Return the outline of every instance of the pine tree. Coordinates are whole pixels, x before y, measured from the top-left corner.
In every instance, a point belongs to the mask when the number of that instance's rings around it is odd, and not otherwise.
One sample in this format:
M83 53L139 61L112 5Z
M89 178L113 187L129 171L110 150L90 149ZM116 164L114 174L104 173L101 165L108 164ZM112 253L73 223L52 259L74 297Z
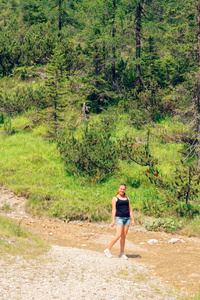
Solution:
M198 53L197 54L198 64L197 81L197 109L198 113L197 120L197 129L198 147L198 167L200 167L200 1L198 0L197 3L197 44L198 42L197 49Z
M66 73L64 70L64 60L63 55L60 49L56 47L50 61L47 65L47 77L45 81L46 88L48 101L48 107L46 110L46 116L48 120L49 126L49 135L55 137L57 132L60 125L60 122L64 120L63 116L64 110L67 106L66 93L65 89L64 82L66 78Z

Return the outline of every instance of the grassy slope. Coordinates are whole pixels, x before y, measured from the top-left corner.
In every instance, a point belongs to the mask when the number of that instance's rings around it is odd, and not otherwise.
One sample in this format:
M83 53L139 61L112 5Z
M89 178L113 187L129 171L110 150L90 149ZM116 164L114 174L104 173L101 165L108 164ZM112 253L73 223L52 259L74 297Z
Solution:
M0 184L12 189L17 193L32 197L34 202L41 203L37 198L47 200L56 200L52 206L52 201L42 201L49 206L51 202L49 214L62 215L62 209L71 214L76 214L76 217L86 214L86 218L91 218L90 213L99 209L104 212L104 207L109 203L112 196L116 191L118 183L113 182L95 186L83 186L80 181L74 177L67 176L58 151L55 144L49 142L37 134L43 133L42 128L37 128L31 132L21 132L11 136L3 135L0 136L0 163L2 171L0 175ZM14 128L21 125L21 127L29 121L22 117L18 117L13 123ZM101 215L103 217L109 217Z
M4 125L0 125L0 146L0 184L15 191L16 193L25 195L29 198L28 209L34 214L56 216L71 219L81 219L97 221L102 220L107 220L110 218L111 202L111 198L115 195L120 182L127 182L127 193L131 200L133 208L140 209L144 202L147 200L150 206L153 201L163 202L162 195L155 187L151 185L142 171L147 167L142 167L133 163L121 162L117 173L106 182L100 184L85 186L80 180L73 176L68 175L55 144L44 139L46 131L45 125L33 126L30 120L31 112L12 118L12 125L18 132L13 135L8 135L4 134ZM150 149L154 157L158 159L158 169L165 177L170 177L180 159L180 152L184 146L180 144L166 143L157 129L151 127L150 140ZM147 138L147 129L139 130L133 127L129 121L129 116L125 113L119 114L118 110L112 109L109 114L116 120L116 129L113 134L113 138L120 138L126 133L131 133L134 137L138 136L144 140ZM2 78L0 81L0 87L4 90L11 90L20 85L26 86L31 84L31 86L36 87L40 81L39 77L29 81L21 81L16 78ZM162 131L166 131L170 134L178 133L184 129L184 125L176 122L171 126L171 119L167 119L158 125ZM77 119L79 112L74 106L70 106L71 114L67 117ZM32 126L34 130L22 130L23 127L28 124ZM76 133L78 138L81 133L81 126L80 131Z
M65 172L65 168L55 144L50 142L42 137L45 132L45 127L41 126L36 127L31 131L19 130L31 122L25 115L19 116L12 120L12 126L20 132L10 136L3 134L0 135L0 166L2 171L0 174L0 184L11 189L17 193L26 195L30 199L28 208L34 212L44 213L56 216L71 218L77 218L93 220L107 220L110 216L110 202L117 189L120 182L126 182L128 185L128 194L132 201L133 207L140 208L141 204L145 199L152 200L156 197L157 193L155 187L151 186L144 174L141 172L144 168L133 163L129 164L125 162L121 162L119 170L117 174L104 183L95 185L85 186L75 177L70 176ZM174 168L180 157L179 151L182 146L177 144L161 144L154 138L156 131L152 128L151 139L151 148L152 152L159 160L159 167L163 174L170 175ZM133 135L146 138L146 131L139 131L128 126L125 121L126 117L123 114L117 122L116 135L118 137L122 136L125 132L131 131ZM167 126L167 122L159 126ZM3 131L3 125L1 125L0 131ZM46 212L42 212L43 208Z
M14 221L4 217L0 217L0 258L4 256L5 254L18 255L23 255L26 257L32 257L32 258L36 257L40 254L42 254L48 249L48 245L47 242L42 241L39 237L35 236L26 229L22 227Z

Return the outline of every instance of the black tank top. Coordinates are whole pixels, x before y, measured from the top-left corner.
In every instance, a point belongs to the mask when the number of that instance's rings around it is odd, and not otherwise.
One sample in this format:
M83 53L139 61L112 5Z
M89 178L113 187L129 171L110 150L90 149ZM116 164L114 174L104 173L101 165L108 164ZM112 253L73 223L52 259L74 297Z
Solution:
M116 217L130 217L129 205L129 201L128 198L125 200L120 200L117 196L116 199L117 197L116 208Z

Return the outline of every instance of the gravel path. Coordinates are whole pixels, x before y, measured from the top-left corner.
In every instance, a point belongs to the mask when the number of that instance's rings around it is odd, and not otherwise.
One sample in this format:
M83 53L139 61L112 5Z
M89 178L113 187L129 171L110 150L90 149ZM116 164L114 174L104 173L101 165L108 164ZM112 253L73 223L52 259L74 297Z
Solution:
M0 299L11 299L18 300L37 299L41 300L52 299L108 299L122 300L123 299L180 299L176 292L170 287L161 283L158 279L149 276L147 266L138 263L130 260L126 261L115 258L106 258L104 254L88 250L57 246L52 246L47 254L43 255L37 259L27 261L21 257L10 258L5 261L0 261Z
M96 251L92 251L88 249L80 249L72 247L64 247L56 245L52 245L47 253L40 255L37 259L27 260L21 256L8 256L0 260L0 300L35 300L68 299L72 300L85 299L91 300L96 299L101 300L146 299L159 299L168 300L183 299L180 291L176 290L169 285L162 282L160 278L152 276L152 265L147 263L139 263L133 259L125 260L114 257L110 259L105 257L100 248ZM25 205L26 199L22 197L18 197L11 192L0 188L0 209L7 205L12 209L9 213L2 210L2 214L14 219L18 219L23 218L24 222L29 219L30 226L33 222L37 223L42 220L31 219L25 212ZM39 232L42 230L58 230L52 235L60 233L59 238L63 239L62 230L65 237L71 234L71 224L62 224L43 220L42 224L39 228ZM82 235L82 242L89 239L87 227L77 225L76 232L74 225L72 231L74 239L78 236L79 242ZM98 226L95 230L96 236L95 236L97 245L106 245L110 239L110 236L102 235L101 230L102 226ZM130 249L140 253L145 253L146 249L143 249L139 246L127 241L126 249ZM93 234L90 229L90 235ZM155 255L154 251L151 255Z

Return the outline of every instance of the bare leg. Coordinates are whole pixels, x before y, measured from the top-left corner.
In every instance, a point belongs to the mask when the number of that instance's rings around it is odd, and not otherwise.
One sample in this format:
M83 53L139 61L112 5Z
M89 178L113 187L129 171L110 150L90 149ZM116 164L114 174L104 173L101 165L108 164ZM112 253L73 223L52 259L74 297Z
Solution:
M124 226L122 225L116 225L116 234L115 236L111 241L108 247L108 248L110 251L113 246L119 239L122 235L123 229Z
M128 232L129 226L130 225L124 225L122 231L122 233L120 243L120 253L124 253L125 243L126 236Z

